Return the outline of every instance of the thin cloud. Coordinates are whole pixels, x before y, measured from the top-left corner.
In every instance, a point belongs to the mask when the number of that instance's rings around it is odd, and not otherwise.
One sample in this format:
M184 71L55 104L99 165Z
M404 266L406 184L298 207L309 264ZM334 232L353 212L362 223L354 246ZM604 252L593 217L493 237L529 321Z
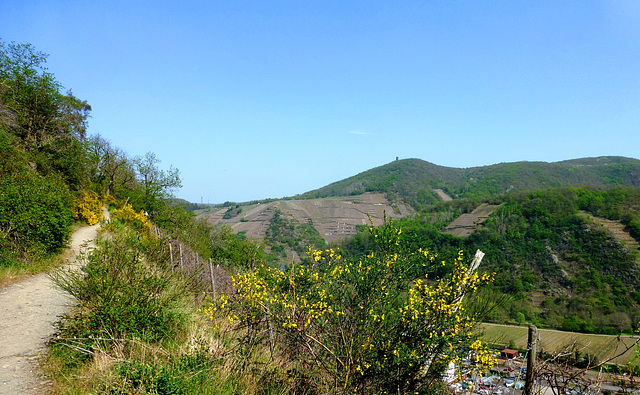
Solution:
M366 132L361 130L353 130L348 132L349 134L362 135L368 135L370 134Z

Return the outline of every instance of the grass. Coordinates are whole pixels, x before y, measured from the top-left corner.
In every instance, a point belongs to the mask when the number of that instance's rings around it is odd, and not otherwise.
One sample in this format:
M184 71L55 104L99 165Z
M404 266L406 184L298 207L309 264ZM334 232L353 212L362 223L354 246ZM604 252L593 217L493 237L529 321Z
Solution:
M67 252L66 252L58 256L43 258L34 258L30 259L28 264L17 263L9 266L0 266L0 288L2 288L23 281L33 275L48 272L55 268L61 267L66 261Z
M577 333L545 329L538 329L538 335L540 339L538 350L542 349L549 352L559 351L575 343L581 349L583 354L588 354L596 357L598 361L602 361L621 352L624 348L624 344L633 344L639 337L624 335L620 336ZM483 323L479 326L483 331L483 339L488 342L498 347L507 345L512 340L518 349L526 349L528 337L528 327L523 327ZM612 360L609 363L625 365L638 362L636 355L639 347L635 346L625 354Z
M76 298L78 306L59 322L56 336L51 340L44 366L45 374L53 380L51 392L57 394L264 394L285 394L287 379L286 371L267 363L267 350L241 359L235 352L237 334L229 330L226 320L213 322L199 310L204 299L198 287L183 279L179 272L174 273L169 263L168 244L163 240L153 237L143 237L117 221L111 221L98 244L99 249L86 256L81 256L82 271L57 270L52 276L58 285Z

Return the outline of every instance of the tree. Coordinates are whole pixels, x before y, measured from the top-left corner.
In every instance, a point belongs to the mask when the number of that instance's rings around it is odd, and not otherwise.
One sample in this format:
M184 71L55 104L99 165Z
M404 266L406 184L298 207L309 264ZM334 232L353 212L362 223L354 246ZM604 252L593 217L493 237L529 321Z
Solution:
M61 94L62 86L45 67L47 55L34 49L31 44L6 44L0 40L0 127L14 136L14 144L34 155L34 162L41 173L60 172L72 188L78 188L84 177L83 166L84 152L81 145L86 133L86 122L91 108L87 102L74 97L71 91Z
M86 147L88 158L90 165L90 174L92 181L99 185L104 189L100 192L107 194L113 194L117 195L124 187L132 188L135 180L135 172L133 164L122 149L112 146L110 142L102 137L98 134L89 138L86 143Z
M140 207L148 212L152 217L159 212L162 201L172 196L172 190L182 187L178 169L171 166L167 171L157 168L160 161L153 152L148 152L142 157L136 157L133 162L137 177L138 191L132 198Z

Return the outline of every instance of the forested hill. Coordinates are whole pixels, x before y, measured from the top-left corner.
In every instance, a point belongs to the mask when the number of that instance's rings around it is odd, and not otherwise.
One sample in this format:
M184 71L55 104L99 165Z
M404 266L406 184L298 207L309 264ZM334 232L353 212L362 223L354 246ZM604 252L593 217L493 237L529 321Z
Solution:
M498 323L533 323L541 327L605 334L631 333L640 327L640 187L591 188L585 187L569 187L510 193L487 199L458 199L433 205L420 212L396 221L401 228L404 243L425 248L445 261L449 261L461 251L471 254L478 249L486 253L481 268L484 272L495 272L495 280L490 287L484 288L482 300L489 301L507 297L508 301L483 319ZM450 222L484 202L492 205L496 209L486 221L467 237L457 237L441 232ZM366 255L370 242L367 232L363 231L341 245L341 253L350 256ZM441 276L448 268L440 265L429 278Z
M544 188L588 185L596 187L619 186L640 186L640 160L631 158L608 156L595 158L584 158L551 163L543 162L518 162L468 168L456 168L439 166L419 159L398 160L331 184L322 188L305 193L300 197L305 198L356 195L366 192L386 192L390 200L399 197L417 209L441 200L433 189L441 189L453 198L483 197L509 192Z

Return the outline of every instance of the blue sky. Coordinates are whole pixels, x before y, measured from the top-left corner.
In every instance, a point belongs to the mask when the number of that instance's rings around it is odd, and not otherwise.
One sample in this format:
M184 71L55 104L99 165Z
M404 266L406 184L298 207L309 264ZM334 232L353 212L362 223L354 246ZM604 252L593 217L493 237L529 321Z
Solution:
M470 167L525 160L547 162L606 155L640 158L640 2L634 0L606 1L229 1L58 1L0 0L0 38L6 42L29 43L49 55L48 68L66 88L93 106L89 133L98 133L133 156L152 151L162 160L161 167L179 167L184 186L176 195L191 201L215 203L290 196L317 188L401 158L418 158L443 166Z

